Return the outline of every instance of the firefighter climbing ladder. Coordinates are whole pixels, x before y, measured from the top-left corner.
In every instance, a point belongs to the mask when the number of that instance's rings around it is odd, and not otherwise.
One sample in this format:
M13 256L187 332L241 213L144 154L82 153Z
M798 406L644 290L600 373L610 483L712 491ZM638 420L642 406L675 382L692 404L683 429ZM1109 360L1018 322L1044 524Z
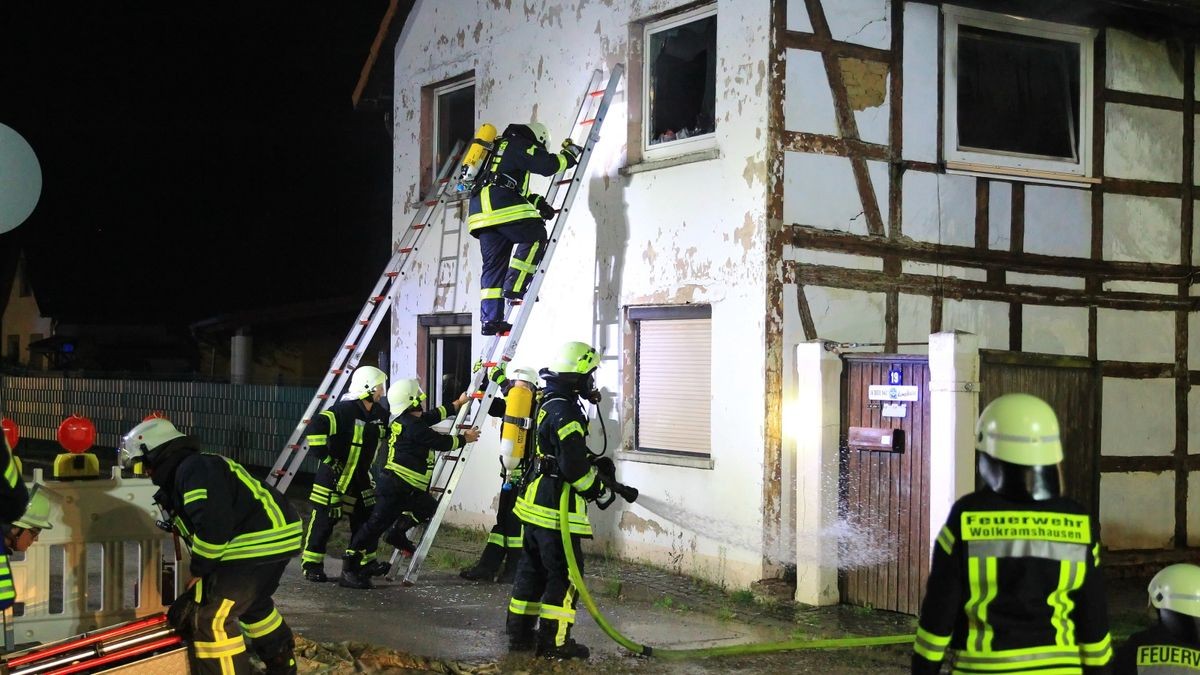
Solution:
M281 492L286 491L309 450L302 436L312 418L335 403L391 306L394 292L424 232L440 213L454 192L453 174L457 168L465 144L460 141L453 147L432 186L421 203L410 224L403 233L399 244L343 342L343 347L334 356L329 370L306 409L300 422L292 433L266 480Z
M529 284L525 297L536 299L562 233L580 184L584 177L602 125L623 73L623 65L619 64L614 67L604 88L600 88L603 77L602 71L595 70L576 116L571 137L586 133L586 139L577 165L552 177L546 197L548 204L555 205L561 187L566 186L566 193L552 224L545 253ZM485 366L474 373L469 390L479 402L478 406L465 405L458 412L454 428L461 430L476 426L486 416L498 388L490 379L485 380L486 368L511 361L530 314L536 302L511 301L506 303L504 320L513 326L509 333L488 338L479 361ZM468 444L459 450L442 454L429 489L438 497L438 506L413 554L403 581L405 585L413 584L451 502L452 497L474 444ZM399 552L393 550L388 580L395 579ZM486 381L486 390L479 394L479 389Z

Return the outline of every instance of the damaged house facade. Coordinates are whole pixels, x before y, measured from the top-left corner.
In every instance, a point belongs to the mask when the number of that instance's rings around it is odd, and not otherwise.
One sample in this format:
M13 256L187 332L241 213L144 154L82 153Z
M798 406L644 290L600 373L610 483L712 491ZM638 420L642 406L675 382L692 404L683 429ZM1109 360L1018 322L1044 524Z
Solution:
M1044 395L1060 411L1067 445L1067 491L1097 510L1110 558L1193 553L1200 543L1200 317L1194 291L1198 11L1180 0L925 2L900 0L718 0L693 4L668 0L416 2L394 50L394 239L398 240L454 142L486 121L502 129L509 123L545 122L556 146L567 131L594 69L627 68L621 94L612 106L514 363L541 368L563 341L590 342L604 355L597 377L605 396L589 432L593 450L608 448L621 477L649 499L591 512L599 548L738 588L796 567L798 601L827 603L839 600L915 612L927 566L943 451L969 466L970 426L982 405L1006 390ZM421 376L434 404L454 398L482 344L478 331L479 247L465 234L466 203L456 201L426 238L393 306L392 377ZM456 493L450 521L465 525L490 525L500 485L495 452L499 424L490 420ZM930 406L938 391L938 344L950 345L960 403L950 420ZM939 427L967 428L965 461L944 450Z

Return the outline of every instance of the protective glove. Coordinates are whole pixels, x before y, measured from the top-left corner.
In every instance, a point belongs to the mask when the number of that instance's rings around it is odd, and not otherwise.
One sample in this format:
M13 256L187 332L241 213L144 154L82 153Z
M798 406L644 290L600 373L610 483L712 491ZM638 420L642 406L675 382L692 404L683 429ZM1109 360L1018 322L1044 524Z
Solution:
M583 147L576 145L572 139L568 138L563 141L562 146L563 153L568 156L570 165L573 166L577 164L583 152Z
M615 464L611 458L606 456L601 456L593 460L593 464L600 475L609 478L615 478Z
M330 519L335 521L340 519L343 513L340 494L336 493L332 493L330 497L329 514Z
M585 400L586 400L595 405L599 405L602 400L602 394L600 390L596 389L592 389L584 396Z
M501 386L507 381L506 370L507 362L501 361L491 369L487 376L492 381Z
M533 195L530 199L531 203L537 208L540 216L543 220L549 220L555 217L557 213L553 207L549 204L543 196L539 195Z

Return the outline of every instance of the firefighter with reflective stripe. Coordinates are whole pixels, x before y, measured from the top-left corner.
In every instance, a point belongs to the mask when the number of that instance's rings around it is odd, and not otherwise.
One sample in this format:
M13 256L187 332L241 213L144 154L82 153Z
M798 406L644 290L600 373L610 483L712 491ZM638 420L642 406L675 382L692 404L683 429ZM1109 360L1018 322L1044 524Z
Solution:
M514 511L516 500L523 486L532 457L533 433L525 433L525 442L520 449L520 459L501 456L501 487L498 500L496 522L489 533L485 547L478 561L473 566L460 571L460 578L474 581L483 580L512 583L523 545L523 524ZM505 364L501 362L487 375L499 385L503 394L507 395L517 381L534 391L533 398L538 399L537 373L531 368L517 366L511 370L512 377L507 377ZM489 411L490 416L504 418L506 424L520 424L528 422L533 418L509 421L507 399L495 398ZM529 411L535 414L536 405Z
M518 563L506 623L510 652L536 649L538 655L551 658L587 658L590 650L569 637L575 618L576 590L570 580L559 523L560 496L567 494L569 508L568 522L574 554L582 569L581 539L593 536L587 513L587 501L595 501L605 509L614 499L609 483L615 483L612 460L592 454L586 445L587 421L580 399L594 396L595 388L593 376L599 361L596 351L584 342L565 342L549 368L539 371L546 384L537 418L535 475L517 499L514 511L525 524L522 555Z
M385 391L386 376L380 369L370 366L360 366L353 372L348 390L343 399L313 418L306 431L306 439L310 450L321 462L317 469L309 499L313 506L302 555L302 568L306 579L313 582L329 581L323 565L328 541L334 526L344 513L349 516L351 536L360 530L369 517L376 501L375 491L371 469L380 442L383 437L386 412L379 403ZM376 551L372 549L365 553L361 562L369 575L378 576L386 572L386 564L376 560Z
M241 465L223 456L201 452L196 440L179 432L169 420L154 417L135 426L122 439L119 453L121 464L128 469L141 462L160 491L154 496L174 530L189 546L192 586L173 602L167 619L190 645L190 664L192 673L242 674L252 672L243 636L251 638L253 648L271 674L296 673L293 634L274 605L272 596L289 561L300 552L303 526L298 514L280 493L251 476Z
M340 585L353 588L368 589L373 587L362 567L363 556L377 549L380 537L391 528L385 540L409 555L415 549L405 534L408 529L431 518L438 504L428 491L436 458L434 453L452 451L478 439L479 431L474 428L451 434L440 434L430 428L453 414L469 400L465 392L448 407L441 406L429 411L421 411L426 396L416 379L402 379L392 384L387 394L391 415L387 453L380 471L376 495L378 502L363 526L355 531L343 558L343 570Z
M0 493L0 522L14 524L25 513L30 502L30 495L17 467L16 461L5 434L0 432ZM14 604L16 595L7 553L11 551L22 550L15 547L19 540L12 538L12 528L8 528L3 547L0 551L0 610L6 609Z
M1061 495L1060 465L1063 455L1057 418L1048 403L1028 394L1005 394L984 408L976 428L979 474L987 486L956 501L936 541L912 657L912 673L937 673L948 648L956 650L952 673L1076 673L1105 672L1112 655L1103 582L1099 567L1100 532L1094 518L1078 503Z
M1200 567L1192 564L1181 563L1168 566L1158 572L1148 586L1149 604L1157 610L1159 620L1154 626L1133 634L1116 651L1113 670L1118 675L1192 673L1200 671Z
M568 139L559 153L548 152L549 134L544 124L534 122L527 124L510 124L495 144L495 148L476 181L469 202L468 231L480 240L482 264L480 317L483 335L503 334L512 328L504 319L504 299L521 300L545 251L547 240L544 221L553 218L556 212L541 195L531 194L529 185L531 174L551 176L576 165L583 150Z

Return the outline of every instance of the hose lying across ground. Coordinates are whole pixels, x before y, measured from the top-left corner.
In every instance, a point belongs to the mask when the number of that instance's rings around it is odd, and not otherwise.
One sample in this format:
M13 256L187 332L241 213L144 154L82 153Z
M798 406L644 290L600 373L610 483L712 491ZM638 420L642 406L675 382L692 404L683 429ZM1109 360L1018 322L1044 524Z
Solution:
M568 516L570 490L565 484L561 493L559 511L559 523L570 579L591 616L605 633L624 648L638 655L675 660L731 655L744 655L808 649L829 649L901 644L912 644L914 635L899 635L858 638L845 638L758 643L695 649L677 649L655 648L632 641L611 626L596 605L582 578L574 552L569 529Z

